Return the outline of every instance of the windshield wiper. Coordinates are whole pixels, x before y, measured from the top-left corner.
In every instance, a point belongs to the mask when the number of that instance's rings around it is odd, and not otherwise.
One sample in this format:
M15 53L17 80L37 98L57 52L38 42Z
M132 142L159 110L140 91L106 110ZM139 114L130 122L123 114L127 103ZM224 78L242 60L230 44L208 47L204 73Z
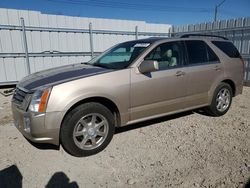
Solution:
M88 62L81 62L81 64L90 65L92 65Z
M81 62L81 64L88 65L95 66L103 68L110 69L110 68L104 65L105 64L95 63L94 64L87 62Z
M111 68L103 64L97 63L95 63L91 65L103 68L109 69Z

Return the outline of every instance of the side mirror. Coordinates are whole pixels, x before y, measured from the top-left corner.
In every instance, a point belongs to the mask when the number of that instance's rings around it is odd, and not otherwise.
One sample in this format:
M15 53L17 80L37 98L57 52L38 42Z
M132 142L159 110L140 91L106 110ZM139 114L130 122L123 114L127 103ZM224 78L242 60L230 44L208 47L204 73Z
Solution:
M140 64L139 69L139 70L141 73L145 73L152 72L158 70L159 70L159 65L158 61L150 60L145 60Z

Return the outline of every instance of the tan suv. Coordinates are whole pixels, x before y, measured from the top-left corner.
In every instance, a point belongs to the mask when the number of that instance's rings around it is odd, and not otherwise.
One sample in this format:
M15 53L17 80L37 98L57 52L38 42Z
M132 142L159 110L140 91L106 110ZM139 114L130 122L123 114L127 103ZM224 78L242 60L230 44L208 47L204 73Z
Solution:
M242 93L243 83L244 64L238 51L231 42L222 37L214 36L201 36L186 35L176 38L151 38L126 42L116 45L99 56L86 63L76 64L35 73L26 77L18 83L12 101L12 108L15 125L28 140L39 143L50 143L56 145L62 145L67 152L75 156L86 156L98 153L108 145L114 134L115 128L175 113L203 107L213 116L221 116L227 112L232 102L232 97Z

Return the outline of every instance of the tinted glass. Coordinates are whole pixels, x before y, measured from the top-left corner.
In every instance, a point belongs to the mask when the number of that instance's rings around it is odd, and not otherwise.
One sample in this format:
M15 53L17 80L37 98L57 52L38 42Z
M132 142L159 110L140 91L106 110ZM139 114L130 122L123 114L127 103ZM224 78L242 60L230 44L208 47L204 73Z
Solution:
M169 42L162 44L153 49L145 58L145 60L154 60L159 62L159 70L164 69L173 68L182 65L182 59L183 61L182 54L183 50L182 49L182 43L178 42Z
M188 55L189 63L192 64L198 64L206 62L208 62L207 50L206 45L203 41L185 41Z
M208 58L209 62L219 61L219 59L212 49L206 44L207 48Z
M234 43L222 41L212 41L212 43L225 53L227 55L232 58L239 58L240 56L240 54L237 49L233 44Z

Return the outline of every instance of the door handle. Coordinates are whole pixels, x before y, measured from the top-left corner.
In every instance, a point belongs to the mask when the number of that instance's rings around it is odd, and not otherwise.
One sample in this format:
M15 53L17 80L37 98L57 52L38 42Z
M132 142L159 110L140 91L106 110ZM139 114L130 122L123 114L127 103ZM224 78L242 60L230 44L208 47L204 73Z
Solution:
M181 76L185 75L185 72L181 71L177 71L175 75L177 76Z
M221 69L221 67L217 66L216 65L213 69L217 71L220 71Z

